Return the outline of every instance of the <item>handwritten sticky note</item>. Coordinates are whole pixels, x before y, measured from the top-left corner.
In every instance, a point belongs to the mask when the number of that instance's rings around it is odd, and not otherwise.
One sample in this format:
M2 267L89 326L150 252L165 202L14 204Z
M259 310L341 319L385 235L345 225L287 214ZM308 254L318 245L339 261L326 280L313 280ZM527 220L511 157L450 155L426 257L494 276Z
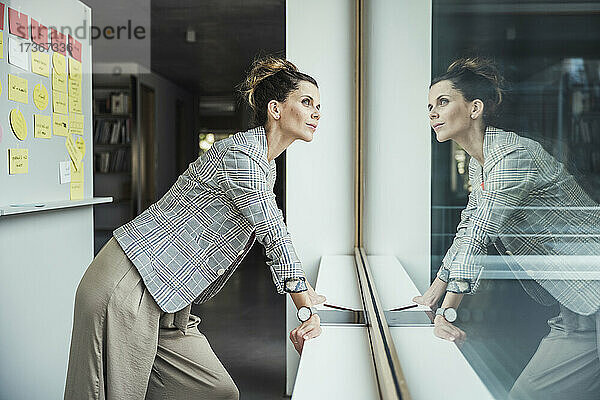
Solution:
M70 199L73 200L83 200L84 198L84 184L83 182L79 182L71 181L70 186Z
M18 11L13 9L9 7L8 18L9 16L9 32L14 35L16 35L25 39L29 39L28 22L28 15L23 13L19 13Z
M43 48L43 49L48 50L49 45L48 36L48 28L40 23L35 19L31 18L31 29L32 41Z
M4 58L3 57L3 32L0 31L0 59Z
M70 163L71 177L71 181L79 182L83 182L84 180L83 167L83 163L81 162L77 165L75 165L72 160Z
M34 114L34 138L41 138L50 139L52 135L52 122L50 116L42 115L38 115Z
M72 79L68 81L69 91L69 96L81 98L81 81L74 79Z
M26 79L22 78L9 74L8 75L8 84L9 88L8 99L14 101L20 102L26 104L28 103L28 83Z
M53 71L52 76L52 87L53 91L59 91L57 92L67 93L67 75L65 74L60 74L55 71Z
M73 97L69 97L69 112L74 113L82 113L81 98L82 97L74 96Z
M82 114L72 113L70 114L69 115L69 133L79 135L83 135L84 133L84 117Z
M71 135L67 135L66 145L68 153L75 166L75 170L78 171L78 169L83 157L75 145Z
M59 168L60 184L63 184L71 182L71 161L63 161L59 163Z
M28 174L28 149L8 149L9 155L9 174Z
M54 52L52 57L53 67L56 72L62 75L66 74L66 60L65 56L60 54L56 52Z
M9 115L9 117L11 128L16 137L20 140L25 140L28 134L27 129L26 121L23 115L20 110L16 109L12 109Z
M79 151L80 153L82 158L85 156L86 148L84 139L82 137L78 137L76 141L75 140L75 145Z
M31 52L31 56L32 72L45 77L49 77L50 65L50 57L48 53L35 51Z
M83 199L84 180L83 167L83 163L80 162L78 166L72 162L71 163L70 167L71 171L71 200L79 200Z
M69 47L68 47L71 57L79 62L81 62L81 51L82 47L81 42L75 39L70 35L68 35Z
M81 81L82 75L82 70L81 63L78 61L70 57L69 62L69 76L71 79Z
M49 100L48 97L48 92L44 85L40 83L34 87L33 96L33 101L35 105L38 109L42 111L46 109Z
M62 93L58 91L53 91L52 95L54 96L52 97L53 103L53 112L55 113L66 114L68 113L68 97L66 93Z
M15 66L23 69L29 72L29 60L27 48L28 44L27 42L14 36L9 35L8 40L9 45L8 58L9 63Z
M59 136L63 136L67 137L69 133L68 130L68 116L60 114L53 113L53 121L52 130L54 135Z
M63 55L63 56L66 55L66 49L67 45L66 40L66 35L52 28L51 31L51 37L52 49L55 53L59 53Z

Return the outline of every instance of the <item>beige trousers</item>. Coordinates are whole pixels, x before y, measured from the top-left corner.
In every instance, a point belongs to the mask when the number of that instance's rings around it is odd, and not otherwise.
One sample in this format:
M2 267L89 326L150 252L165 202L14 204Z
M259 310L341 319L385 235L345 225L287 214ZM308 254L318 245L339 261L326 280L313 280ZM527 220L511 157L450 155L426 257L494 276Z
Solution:
M589 316L578 315L561 305L559 315L547 321L551 329L548 335L542 339L537 350L514 384L509 395L509 400L596 400L600 399L600 312Z
M239 399L239 392L233 381L212 350L205 336L198 331L199 318L189 313L190 307L173 314L165 313L158 307L146 288L136 268L129 260L116 240L112 238L103 248L85 272L76 293L73 329L64 399L72 400L96 399L101 400L174 399Z

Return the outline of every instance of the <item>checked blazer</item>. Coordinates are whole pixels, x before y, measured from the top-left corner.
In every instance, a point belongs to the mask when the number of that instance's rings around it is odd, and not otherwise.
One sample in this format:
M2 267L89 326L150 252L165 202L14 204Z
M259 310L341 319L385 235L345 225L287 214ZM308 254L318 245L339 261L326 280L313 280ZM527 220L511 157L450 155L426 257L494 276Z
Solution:
M265 247L269 265L277 293L306 291L305 276L280 211L276 204L273 189L275 178L275 161L267 162L267 138L262 126L216 142L205 154L192 163L163 197L130 222L116 229L113 234L129 258L137 268L148 290L162 311L172 313L180 310L195 300L199 303L207 300L218 292L233 273L256 239Z
M595 313L600 307L600 282L597 278L588 279L586 274L600 271L600 207L585 192L563 165L546 152L538 142L489 126L485 133L483 146L484 166L472 157L469 167L469 177L472 188L467 206L463 211L454 241L444 258L437 276L448 283L447 291L469 294L476 292L486 260L487 245L494 244L507 260L508 267L514 271L527 271L531 278L521 282L526 291L535 299L544 304L557 301L576 313L587 315Z

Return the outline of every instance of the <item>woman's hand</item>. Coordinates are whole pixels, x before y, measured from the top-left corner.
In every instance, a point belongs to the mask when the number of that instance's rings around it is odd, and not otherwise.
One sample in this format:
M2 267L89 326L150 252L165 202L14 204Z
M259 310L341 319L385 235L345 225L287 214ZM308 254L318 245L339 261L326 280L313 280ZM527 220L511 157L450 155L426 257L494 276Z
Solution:
M296 328L290 332L290 339L294 346L297 352L301 355L305 341L316 337L320 335L322 331L320 324L320 319L318 314L313 314L309 319Z
M439 301L442 297L446 291L447 283L436 277L436 278L432 284L422 296L417 296L413 298L413 301L418 304L428 306L434 311L437 309L437 305Z
M438 337L450 341L457 343L463 343L466 339L466 333L449 322L441 315L437 315L434 320L434 334Z
M309 280L306 280L307 288L308 288L307 292L310 300L311 302L311 306L315 306L324 303L326 300L326 296L317 294L308 281Z

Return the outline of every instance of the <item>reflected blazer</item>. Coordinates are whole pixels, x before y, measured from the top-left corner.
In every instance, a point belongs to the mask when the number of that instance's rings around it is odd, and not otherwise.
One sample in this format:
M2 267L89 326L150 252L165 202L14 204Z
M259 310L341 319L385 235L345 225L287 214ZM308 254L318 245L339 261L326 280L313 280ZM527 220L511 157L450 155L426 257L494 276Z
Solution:
M469 179L472 187L467 206L462 212L456 235L442 262L438 277L448 283L447 291L469 294L476 292L485 263L488 244L495 244L501 254L506 257L507 265L514 271L527 271L531 278L521 282L525 290L541 304L550 304L556 300L571 310L584 315L592 314L600 309L600 281L583 278L586 273L600 270L600 211L597 203L592 200L563 166L534 141L493 127L487 127L484 138L484 166L472 157L469 166Z
M305 276L280 211L277 207L273 190L275 179L275 161L268 162L266 134L262 126L216 142L207 152L191 164L162 198L130 222L116 229L113 234L129 258L137 268L148 290L162 311L173 313L187 306L194 300L198 303L206 301L217 293L233 273L256 239L265 247L269 267L278 293L306 291Z

